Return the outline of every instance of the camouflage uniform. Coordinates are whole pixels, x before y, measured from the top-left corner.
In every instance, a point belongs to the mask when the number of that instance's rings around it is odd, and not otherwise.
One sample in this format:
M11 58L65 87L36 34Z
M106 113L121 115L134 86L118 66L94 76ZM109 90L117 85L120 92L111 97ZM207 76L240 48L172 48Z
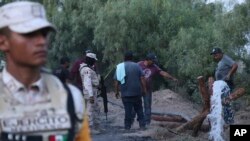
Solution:
M37 141L49 141L49 137L57 136L61 138L66 138L68 135L68 130L71 126L69 114L68 114L66 105L67 99L67 92L62 84L59 79L49 74L45 73L41 73L41 79L36 82L28 88L25 87L19 82L10 74L4 69L0 74L0 117L1 121L6 124L0 123L0 127L1 139L6 140L4 135L8 135L8 139L11 138L25 138L36 137L40 139L32 139ZM80 106L75 107L76 109L76 115L81 114L82 116L84 111L79 110L84 104L79 103L79 96L76 102L74 97L73 100ZM70 87L69 88L73 95L77 94L71 87L76 88L72 86ZM30 141L31 139L23 139L27 141ZM58 98L58 94L60 95ZM77 112L81 111L80 113Z
M48 51L48 35L50 31L55 31L55 27L47 20L44 6L37 2L21 1L17 1L15 2L7 3L0 7L0 35L1 41L0 46L0 51L3 52L6 58L6 65L0 74L0 141L39 141L64 140L73 141L75 135L77 131L75 128L76 121L76 116L83 115L83 107L84 103L80 100L81 92L75 87L64 84L57 78L50 74L40 71L47 61L46 55ZM28 76L26 77L15 77L20 76ZM38 53L40 55L33 55ZM25 71L18 71L21 69ZM29 37L26 36L28 33Z
M95 71L91 68L86 65L88 64L82 63L80 66L80 70L79 70L83 85L83 90L84 98L86 102L87 110L89 117L89 125L93 128L99 128L100 120L99 118L100 114L100 108L97 101L97 95L99 83L99 78ZM89 99L92 95L95 103L91 103Z

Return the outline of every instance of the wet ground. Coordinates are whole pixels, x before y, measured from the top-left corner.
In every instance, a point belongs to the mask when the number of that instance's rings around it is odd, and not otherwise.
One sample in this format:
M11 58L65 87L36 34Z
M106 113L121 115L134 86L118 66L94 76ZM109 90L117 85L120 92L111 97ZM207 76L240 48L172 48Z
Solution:
M132 129L128 131L124 130L123 127L115 126L108 126L108 124L105 128L105 132L104 132L100 134L92 135L92 140L95 141L156 141L149 137L142 137L134 135L133 134L137 132L138 132L139 134L140 130Z
M165 141L166 139L161 140L163 139L159 136L163 136L162 135L158 135L159 131L160 130L158 125L154 122L153 120L151 125L144 131L139 130L139 126L137 122L135 122L130 131L125 131L123 126L124 122L124 110L123 105L121 99L116 99L113 95L112 93L108 95L108 101L109 99L108 107L109 109L107 118L106 120L106 116L103 112L103 109L101 109L102 113L101 111L100 117L102 122L101 123L102 128L106 130L100 134L96 134L92 135L92 141ZM169 90L158 91L160 92L154 94L152 108L154 112L161 113L182 113L187 116L190 117L190 115L195 115L196 112L193 107L188 104L190 103L185 102L180 98L179 98L177 94ZM98 100L99 105L103 105L102 100L102 99ZM181 108L185 110L177 110ZM165 132L161 133L165 136ZM172 133L168 134L172 135Z
M100 115L101 119L101 127L106 130L100 134L96 135L92 135L92 141L208 141L208 132L204 132L200 131L197 137L191 137L192 130L188 130L182 133L176 134L172 132L177 123L173 122L159 121L152 120L150 126L144 131L139 130L139 126L136 121L130 131L125 131L123 126L124 122L124 109L121 100L114 97L114 93L110 93L108 96L109 103L108 104L109 109L107 119L106 118L106 114L102 111ZM178 94L166 89L159 91L153 93L152 106L152 113L170 113L176 115L182 115L185 119L190 120L195 116L198 115L201 109L200 107L197 108L195 104L188 100L182 98L182 95ZM250 119L249 115L250 111L250 99L246 102L238 100L238 103L242 104L242 106L238 106L238 109L235 115L235 124L250 124ZM102 99L100 99L99 104L102 105ZM203 122L207 125L207 119ZM229 141L229 139L225 139L225 141Z

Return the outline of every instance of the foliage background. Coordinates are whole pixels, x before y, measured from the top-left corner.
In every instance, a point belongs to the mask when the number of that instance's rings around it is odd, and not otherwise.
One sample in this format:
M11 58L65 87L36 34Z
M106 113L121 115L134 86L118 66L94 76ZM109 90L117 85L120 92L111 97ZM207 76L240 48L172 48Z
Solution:
M69 56L73 62L77 58L81 57L86 49L90 49L97 53L99 60L99 70L102 75L107 75L114 67L117 63L122 61L123 52L130 49L136 53L136 61L142 60L148 52L154 52L158 57L160 66L171 74L179 78L180 82L177 89L181 89L185 93L192 97L197 97L197 89L196 78L201 75L207 77L212 76L216 64L214 63L210 54L211 49L215 47L220 47L227 54L236 60L244 64L241 70L237 73L236 80L236 85L245 87L248 91L249 79L249 57L244 46L248 42L246 35L250 33L250 0L246 0L245 4L237 5L232 11L226 12L220 3L215 3L205 4L205 0L113 0L33 0L44 4L50 21L56 25L57 29L57 33L51 35L50 42L51 47L50 52L48 67L52 68L56 66L60 57L65 56ZM170 81L157 78L155 85L155 89L168 87L176 89L176 85ZM9 2L14 0L1 0L0 5ZM112 78L113 73L109 73L108 80ZM112 87L111 83L108 83L108 87Z

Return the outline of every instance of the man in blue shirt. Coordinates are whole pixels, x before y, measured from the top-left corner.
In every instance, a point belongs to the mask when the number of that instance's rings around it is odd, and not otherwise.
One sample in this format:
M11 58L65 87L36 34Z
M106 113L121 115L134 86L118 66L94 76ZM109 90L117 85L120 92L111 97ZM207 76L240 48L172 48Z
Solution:
M227 83L231 90L231 92L234 86L233 81L233 76L237 70L238 66L236 62L231 58L225 54L224 54L220 48L214 48L210 54L213 55L214 61L218 62L217 67L215 71L215 79L218 80L223 80Z
M145 129L145 124L143 111L142 102L142 93L146 93L146 89L145 82L144 74L142 70L138 64L132 61L133 57L133 53L129 51L125 53L124 58L124 62L121 63L117 65L116 72L114 76L115 84L115 88L116 96L119 96L119 90L120 88L122 101L125 109L125 120L124 118L125 129L128 130L130 129L133 121L133 113L131 112L135 111L138 116L138 118L140 129Z
M232 91L234 87L233 80L233 76L237 70L238 66L236 62L228 56L224 54L220 48L214 48L210 54L213 55L214 61L218 62L217 67L215 71L215 79L217 80L221 80L225 81L230 89L227 90L225 86L225 89L223 90L223 94L221 95L223 108L223 114L224 120L226 124L230 124L234 123L234 112L231 105L231 102L226 99L229 99L230 93L231 95L230 91Z

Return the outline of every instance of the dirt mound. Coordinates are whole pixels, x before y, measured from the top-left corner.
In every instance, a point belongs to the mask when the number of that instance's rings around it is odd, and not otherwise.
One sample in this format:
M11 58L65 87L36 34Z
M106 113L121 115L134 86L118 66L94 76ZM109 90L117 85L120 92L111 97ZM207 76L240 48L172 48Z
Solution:
M189 120L192 118L199 112L197 106L193 103L184 98L179 94L172 91L168 89L163 90L157 91L153 93L152 104L152 112L159 113L168 113L173 114L180 115Z

